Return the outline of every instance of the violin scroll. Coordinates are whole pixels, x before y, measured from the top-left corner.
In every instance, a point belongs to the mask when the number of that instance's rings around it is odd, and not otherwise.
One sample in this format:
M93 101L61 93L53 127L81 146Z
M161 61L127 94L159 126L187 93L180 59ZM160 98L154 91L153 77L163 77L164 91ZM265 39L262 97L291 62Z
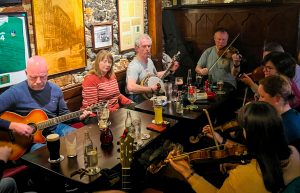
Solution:
M260 66L256 68L251 72L246 74L247 75L254 81L257 82L266 77L265 76L265 75L263 71L263 66ZM239 77L244 83L243 79L245 78L244 75L245 74L241 74Z

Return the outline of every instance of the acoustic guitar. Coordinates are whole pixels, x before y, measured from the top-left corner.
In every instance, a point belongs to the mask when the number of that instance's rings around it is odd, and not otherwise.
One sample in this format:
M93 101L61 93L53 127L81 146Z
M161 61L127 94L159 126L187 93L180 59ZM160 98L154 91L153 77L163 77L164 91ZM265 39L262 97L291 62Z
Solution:
M46 141L45 137L42 134L43 129L53 126L59 123L79 117L84 110L96 111L94 110L99 107L97 104L85 109L74 112L53 118L49 119L48 118L47 114L43 111L39 109L32 110L27 116L22 116L12 112L7 111L1 114L0 118L8 121L13 122L21 123L29 125L33 128L33 132L31 136L27 137L22 135L20 135L11 131L0 131L0 147L5 146L12 148L12 153L9 158L9 160L16 160L22 156L27 150L31 145L33 143L45 143Z
M130 174L131 170L130 166L133 160L133 148L134 140L127 132L126 137L122 136L120 142L120 160L122 167L122 190L126 192L131 192L132 187L131 184L131 176Z

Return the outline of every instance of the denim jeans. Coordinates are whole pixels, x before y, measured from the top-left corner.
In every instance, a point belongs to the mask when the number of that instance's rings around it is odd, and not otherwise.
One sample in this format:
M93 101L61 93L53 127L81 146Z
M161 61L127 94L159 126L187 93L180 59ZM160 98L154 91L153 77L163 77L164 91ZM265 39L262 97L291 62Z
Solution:
M138 104L146 100L142 95L143 94L129 94L128 97L130 99L136 103L137 104Z
M65 136L68 133L75 130L76 129L68 125L61 123L59 124L58 124L52 132L55 133L56 133L61 137ZM33 144L30 150L31 151L33 151L47 144L43 143L45 144L37 143L35 144Z

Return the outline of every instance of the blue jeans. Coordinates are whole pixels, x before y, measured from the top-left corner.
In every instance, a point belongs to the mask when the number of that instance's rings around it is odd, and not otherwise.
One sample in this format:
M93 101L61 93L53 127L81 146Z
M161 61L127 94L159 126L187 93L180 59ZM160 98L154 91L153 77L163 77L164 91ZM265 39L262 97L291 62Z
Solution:
M146 100L141 94L129 94L128 97L130 99L136 103L137 104L138 104Z
M53 133L57 133L60 137L66 136L65 135L70 132L75 130L76 129L68 125L61 123L57 125L53 131ZM35 143L37 144L33 144L30 150L31 151L33 151L41 147L46 145L47 144Z
M18 193L18 191L16 183L14 179L9 177L5 177L7 178L2 178L0 181L0 193Z

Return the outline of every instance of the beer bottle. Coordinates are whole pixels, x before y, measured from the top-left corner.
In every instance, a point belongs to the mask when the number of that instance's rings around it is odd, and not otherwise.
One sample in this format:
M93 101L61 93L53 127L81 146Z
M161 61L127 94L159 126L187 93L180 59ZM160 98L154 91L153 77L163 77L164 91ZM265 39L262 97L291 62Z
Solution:
M84 163L87 164L87 152L91 151L93 148L93 143L89 135L89 133L87 129L84 133Z

